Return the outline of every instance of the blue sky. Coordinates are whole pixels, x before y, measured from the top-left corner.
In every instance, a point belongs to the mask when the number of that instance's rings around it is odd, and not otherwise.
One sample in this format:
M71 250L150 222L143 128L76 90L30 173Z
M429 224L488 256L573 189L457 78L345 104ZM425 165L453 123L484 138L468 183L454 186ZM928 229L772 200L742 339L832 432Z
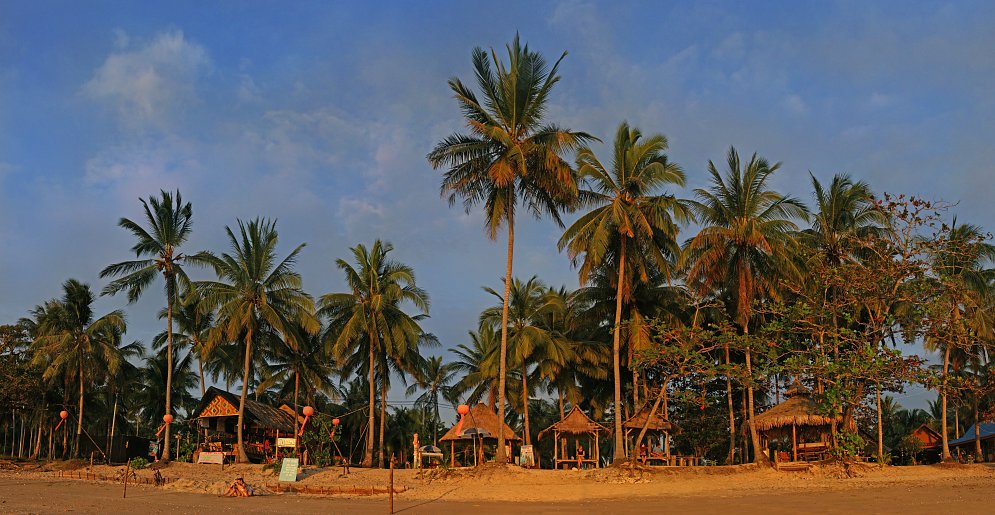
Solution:
M670 137L671 156L687 170L691 188L704 185L706 160L721 160L729 145L784 163L775 185L808 201L808 170L825 180L841 170L868 181L878 191L913 193L955 202L960 219L995 228L995 215L989 206L994 170L989 149L995 126L995 4L988 2L928 3L812 2L547 2L488 3L424 2L142 2L4 2L0 22L0 321L13 321L37 303L57 295L62 281L73 276L102 288L97 272L106 264L126 259L131 242L116 220L140 215L138 197L177 187L194 204L195 230L189 249L223 250L223 226L258 215L277 218L284 249L308 242L299 264L309 291L318 295L343 286L332 262L355 244L381 238L395 243L395 257L413 266L434 300L429 327L447 347L464 342L480 310L493 302L480 286L497 286L503 273L503 241L487 241L479 214L450 209L438 193L439 173L429 167L424 156L438 140L463 126L445 83L452 75L469 79L472 47L502 47L516 32L551 59L567 50L549 120L609 139L620 120ZM522 222L516 253L516 273L576 288L576 274L554 246L560 232L551 221ZM147 341L161 326L153 315L162 302L154 292L129 309L130 336ZM103 298L99 306L106 311L124 305L124 298ZM921 394L902 397L905 404L921 404Z

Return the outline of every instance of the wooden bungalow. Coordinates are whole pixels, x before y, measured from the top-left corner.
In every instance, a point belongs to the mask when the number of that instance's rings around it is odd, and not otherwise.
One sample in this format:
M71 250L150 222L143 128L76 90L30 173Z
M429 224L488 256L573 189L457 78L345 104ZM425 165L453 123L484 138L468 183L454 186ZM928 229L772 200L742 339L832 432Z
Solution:
M623 422L623 429L628 447L634 445L630 440L630 436L637 435L646 424L648 433L662 436L664 441L662 453L655 453L649 448L644 456L638 456L645 463L658 462L669 466L673 461L670 453L669 438L671 434L680 434L681 429L667 418L666 413L662 406L658 410L651 420L649 418L653 402L645 402L635 414ZM632 454L640 453L638 449L634 449Z
M559 468L561 464L568 466L574 463L580 470L586 463L598 468L600 455L599 438L600 434L609 434L610 430L604 426L592 420L581 410L577 406L573 406L571 410L559 421L539 432L538 439L542 439L545 434L552 433L554 440L554 468ZM559 446L563 435L575 436L575 452L573 458L569 458L563 440L562 458ZM583 436L588 436L588 453L576 452L581 448L579 439Z
M211 386L190 418L200 429L201 441L200 450L206 452L221 452L230 457L234 457L237 451L237 426L240 396ZM243 437L247 454L250 460L260 462L275 453L279 438L283 437L294 438L294 422L292 410L283 410L246 398Z
M484 443L496 444L499 427L503 424L505 437L509 447L516 442L520 444L521 440L508 425L500 421L496 413L482 403L478 403L464 416L462 426L458 422L438 440L442 442L450 442L451 466L455 466L455 444L459 443L465 447L469 447L475 450L474 462L478 462L482 460L484 453L482 448Z
M815 461L827 458L834 421L838 422L839 418L817 414L817 403L811 397L811 393L798 382L785 393L786 400L767 411L755 416L754 420L757 430L760 434L763 450L773 461ZM776 456L772 456L770 446L773 441L790 441L790 454L785 450L780 450Z

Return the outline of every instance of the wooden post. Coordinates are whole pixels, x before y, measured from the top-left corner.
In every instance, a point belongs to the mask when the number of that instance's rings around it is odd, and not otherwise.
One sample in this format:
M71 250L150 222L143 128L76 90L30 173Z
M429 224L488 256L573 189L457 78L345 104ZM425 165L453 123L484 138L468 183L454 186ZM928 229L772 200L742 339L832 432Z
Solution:
M599 437L597 433L595 433L595 467L596 469L600 468L600 456Z
M558 468L558 461L559 463L558 454L558 449L559 431L554 431L554 469Z
M390 507L390 514L394 513L394 457L393 453L390 460L390 473L389 471L390 485L389 499Z
M455 459L454 444L454 440L451 440L451 467L454 468L455 466Z
M124 487L123 498L126 498L127 487L128 481L128 477L130 474L130 459L126 464L126 469L124 479Z
M796 424L792 423L792 433L793 455L793 461L798 461L797 450L797 439Z

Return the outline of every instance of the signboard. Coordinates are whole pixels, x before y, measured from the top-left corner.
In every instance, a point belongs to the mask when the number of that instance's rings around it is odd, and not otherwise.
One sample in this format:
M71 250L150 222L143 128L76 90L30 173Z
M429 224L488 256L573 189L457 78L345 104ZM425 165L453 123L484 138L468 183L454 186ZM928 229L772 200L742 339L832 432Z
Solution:
M295 438L286 438L280 437L282 438L278 438L277 445L278 448L291 448L295 447Z
M283 461L279 477L279 481L296 482L299 464L299 458L284 458Z
M200 452L198 458L198 463L217 464L223 464L224 460L224 452Z
M521 465L528 468L531 468L535 466L535 460L533 446L531 445L521 445L520 459Z

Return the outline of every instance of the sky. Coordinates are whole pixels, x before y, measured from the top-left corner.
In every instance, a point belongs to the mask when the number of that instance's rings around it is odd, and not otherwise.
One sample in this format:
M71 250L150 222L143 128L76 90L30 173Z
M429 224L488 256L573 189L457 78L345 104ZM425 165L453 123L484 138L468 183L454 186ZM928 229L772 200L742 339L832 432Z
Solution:
M115 225L120 217L139 218L141 197L177 188L194 206L194 231L186 251L226 250L224 226L258 216L277 219L282 254L306 241L298 266L310 294L318 295L344 289L334 259L350 257L349 247L382 239L394 244L393 258L411 265L432 299L431 318L423 325L442 340L436 354L467 340L481 310L497 302L481 286L499 287L504 271L505 241L486 238L480 212L451 208L439 194L440 176L424 158L437 142L465 126L445 82L451 77L472 80L470 53L475 46L501 49L516 33L551 60L566 51L548 114L549 121L610 141L620 121L669 137L671 158L687 170L689 198L693 188L705 186L707 160L722 161L729 146L784 163L772 182L780 191L810 201L809 171L826 182L838 171L868 181L876 191L914 194L954 203L958 219L995 229L990 200L995 169L989 148L995 129L995 2L593 2L581 0L485 3L449 2L89 2L0 0L0 323L13 322L42 301L60 295L60 284L70 276L102 289L98 273L105 265L130 258L131 237ZM576 271L554 245L562 231L550 220L522 219L516 230L515 274L521 278L537 275L553 286L578 287ZM164 325L155 317L163 295L152 290L133 306L122 296L98 299L98 311L127 308L130 338L148 342ZM897 396L905 406L923 406L928 394L917 390Z

